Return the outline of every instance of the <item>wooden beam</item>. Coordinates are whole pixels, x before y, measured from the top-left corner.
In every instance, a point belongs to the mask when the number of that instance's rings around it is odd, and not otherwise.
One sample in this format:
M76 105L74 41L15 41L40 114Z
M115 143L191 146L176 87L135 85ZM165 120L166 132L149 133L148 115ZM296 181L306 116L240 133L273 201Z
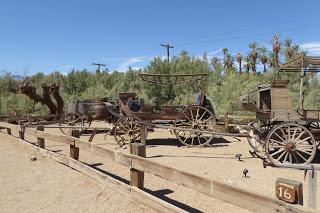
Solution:
M134 168L130 168L130 185L133 186L137 187L141 189L143 188L144 184L144 172L140 170L138 170ZM130 154L135 155L146 158L146 147L144 144L138 143L130 143Z
M43 138L38 137L37 139L38 143L38 146L41 148L45 148L45 139ZM39 131L44 131L44 127L42 126L37 126L37 128L35 128Z
M24 140L24 137L25 129L23 125L24 122L23 121L19 121L18 124L20 127L19 134L19 138L23 140Z
M70 145L70 157L76 160L79 160L79 147L77 147L74 145L70 144L69 147ZM76 138L80 138L80 131L78 130L72 130L71 132L71 136Z

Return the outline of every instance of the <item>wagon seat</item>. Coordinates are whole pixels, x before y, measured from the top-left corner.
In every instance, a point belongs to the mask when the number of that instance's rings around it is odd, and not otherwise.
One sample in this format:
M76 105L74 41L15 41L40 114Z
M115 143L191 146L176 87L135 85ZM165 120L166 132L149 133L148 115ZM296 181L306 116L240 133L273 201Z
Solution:
M214 116L215 116L215 112L210 100L207 97L204 92L205 91L200 91L196 93L195 98L194 105L201 106L209 110L213 115Z

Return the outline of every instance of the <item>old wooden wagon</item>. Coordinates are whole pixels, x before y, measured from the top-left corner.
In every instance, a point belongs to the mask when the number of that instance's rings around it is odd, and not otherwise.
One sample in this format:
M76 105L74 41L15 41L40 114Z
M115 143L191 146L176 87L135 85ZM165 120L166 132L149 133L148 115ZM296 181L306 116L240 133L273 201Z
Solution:
M115 118L115 114L119 114L119 110L117 102L115 100L108 98L99 98L97 99L79 100L66 104L64 108L64 112L59 121L60 129L62 133L67 134L70 129L67 127L74 126L78 126L80 131L83 131L90 126L93 120L105 120L109 122L114 122Z
M241 97L241 102L244 108L248 110L256 112L256 121L249 124L250 133L249 143L259 157L265 154L271 163L289 163L294 164L311 163L316 155L317 147L319 147L320 135L320 110L312 110L304 108L304 88L309 76L320 71L320 57L299 57L282 65L279 70L279 74L290 73L298 73L300 76L300 92L298 108L296 111L291 100L289 88L289 80L285 80L281 79L273 80L271 84L261 86L255 91Z
M115 139L120 146L122 146L133 141L140 140L140 136L141 128L148 127L169 129L173 131L176 137L183 145L190 146L204 146L210 143L213 138L212 132L214 132L216 127L216 119L214 111L210 102L206 97L203 92L200 91L196 96L194 104L188 105L166 105L162 106L156 105L148 105L134 93L120 93L118 98L121 116L121 117L116 123L114 129L114 135ZM140 74L142 80L152 83L163 84L185 83L205 79L208 74L176 75L150 74Z

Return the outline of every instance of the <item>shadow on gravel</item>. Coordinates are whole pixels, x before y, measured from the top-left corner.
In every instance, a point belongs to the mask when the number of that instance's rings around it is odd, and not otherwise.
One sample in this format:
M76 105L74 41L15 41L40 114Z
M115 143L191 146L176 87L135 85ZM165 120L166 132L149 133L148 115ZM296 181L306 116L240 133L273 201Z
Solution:
M130 184L130 181L119 176L104 170L98 167L104 164L100 163L89 164L84 162L81 162L103 173L107 175L124 183L129 184Z
M185 146L177 139L172 138L168 138L166 139L148 139L147 141L148 147L151 147L161 145L175 146L180 147ZM209 145L205 147L219 147L228 146L231 142L223 138L214 138L209 144Z
M173 199L166 197L165 195L173 193L174 191L167 189L157 190L155 191L145 188L143 190L148 193L161 199L186 211L190 212L199 213L203 212L190 206ZM104 170L98 167L104 165L101 163L96 163L90 164L83 162L81 162L105 174L126 184L130 185L130 181L119 176Z
M165 195L175 192L169 189L165 189L153 191L148 189L145 189L143 190L150 194L151 194L167 202L184 210L188 212L198 213L202 213L203 212L190 206L175 200L167 197Z

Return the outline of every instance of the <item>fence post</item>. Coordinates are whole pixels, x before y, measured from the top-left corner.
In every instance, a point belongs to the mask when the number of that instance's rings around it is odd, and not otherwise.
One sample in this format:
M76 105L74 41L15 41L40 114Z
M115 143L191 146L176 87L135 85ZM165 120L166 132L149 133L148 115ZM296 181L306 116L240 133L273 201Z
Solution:
M143 123L140 131L140 139L142 144L145 145L146 145L147 132L147 128Z
M19 138L23 140L25 139L24 134L24 129L25 127L23 125L23 121L18 121L18 125L20 126L19 134Z
M70 145L70 157L76 160L79 160L79 147L77 147L74 145ZM80 131L75 129L74 128L71 132L71 136L73 137L80 138Z
M45 148L45 140L46 139L42 138L37 137L38 146L41 148ZM42 124L41 126L37 126L36 130L37 129L39 131L44 131L44 127Z
M130 185L142 189L144 185L144 172L133 168L130 168ZM135 155L137 155L141 157L146 157L146 147L144 144L140 143L130 143L130 154Z
M11 135L12 133L11 134L11 129L9 128L7 128L7 134Z
M228 132L228 126L229 124L228 113L225 113L224 118L224 125L225 123L224 130L227 134Z
M309 194L308 195L308 207L315 209L317 208L317 171L313 170L309 170L307 171L308 177L308 185L309 183L308 190Z

